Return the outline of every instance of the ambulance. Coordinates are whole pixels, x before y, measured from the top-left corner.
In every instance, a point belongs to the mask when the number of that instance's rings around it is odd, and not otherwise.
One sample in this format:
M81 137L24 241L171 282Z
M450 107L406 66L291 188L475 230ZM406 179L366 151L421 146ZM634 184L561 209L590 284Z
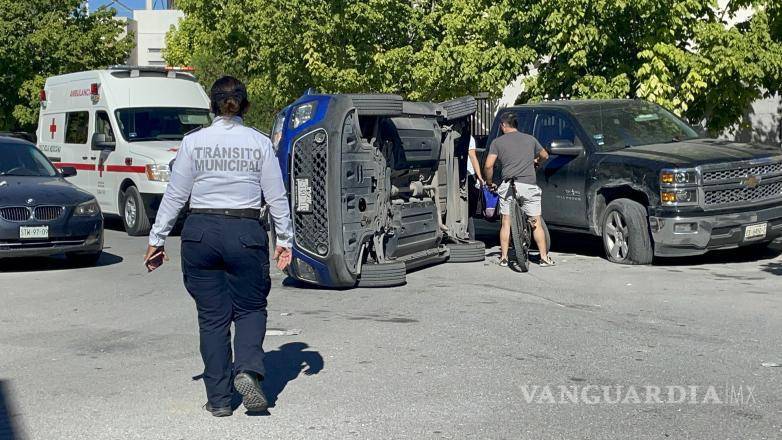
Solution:
M95 195L103 213L121 216L127 234L139 237L148 233L170 177L170 167L185 133L211 123L210 104L208 96L192 74L182 70L152 67L114 67L109 69L73 73L48 78L40 95L40 114L37 135L37 147L58 167L73 167L79 172L68 180Z

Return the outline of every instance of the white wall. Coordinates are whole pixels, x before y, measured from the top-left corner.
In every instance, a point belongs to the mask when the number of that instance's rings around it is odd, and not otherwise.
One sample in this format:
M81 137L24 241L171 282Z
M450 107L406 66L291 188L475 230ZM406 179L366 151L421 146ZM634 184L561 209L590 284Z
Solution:
M165 47L165 36L171 26L176 26L184 16L184 12L177 10L134 10L132 19L128 21L128 31L132 31L135 35L136 41L136 47L132 52L128 61L128 65L151 66L165 66L165 62L162 57L162 51Z

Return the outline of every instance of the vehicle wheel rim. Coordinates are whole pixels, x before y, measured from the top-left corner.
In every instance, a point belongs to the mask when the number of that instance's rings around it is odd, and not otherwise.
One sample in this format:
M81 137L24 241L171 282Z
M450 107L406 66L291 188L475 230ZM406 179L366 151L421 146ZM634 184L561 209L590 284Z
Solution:
M126 201L124 213L125 221L128 227L134 227L136 222L137 214L137 208L135 200L130 196Z
M620 213L616 211L612 211L609 215L606 222L605 229L604 239L607 251L610 256L618 261L627 258L629 252L628 233L628 229L627 222Z

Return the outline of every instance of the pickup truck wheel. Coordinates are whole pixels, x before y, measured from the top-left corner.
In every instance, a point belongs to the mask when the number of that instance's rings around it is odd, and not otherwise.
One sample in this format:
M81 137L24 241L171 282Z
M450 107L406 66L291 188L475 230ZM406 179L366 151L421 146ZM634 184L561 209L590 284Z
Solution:
M480 262L485 260L485 246L483 242L477 241L472 241L465 243L455 243L447 244L446 246L449 250L449 255L448 262L454 263Z
M147 215L143 201L139 192L136 187L132 186L125 190L122 202L122 216L123 222L126 232L129 236L143 236L148 234L151 228L150 221Z
M350 96L359 116L398 116L402 114L403 108L403 99L400 95L378 94L354 94Z
M392 287L406 284L406 266L404 262L395 262L393 263L386 263L376 264L366 263L361 266L361 273L358 282L358 287Z
M651 264L653 259L653 250L647 218L646 211L642 205L632 200L626 199L619 199L612 202L607 206L603 219L602 236L607 258L613 263L640 265Z

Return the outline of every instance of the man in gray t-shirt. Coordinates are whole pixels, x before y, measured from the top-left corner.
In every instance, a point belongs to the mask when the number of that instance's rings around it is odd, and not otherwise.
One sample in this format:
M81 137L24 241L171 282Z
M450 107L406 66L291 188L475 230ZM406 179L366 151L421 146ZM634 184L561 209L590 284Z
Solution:
M540 265L544 267L551 266L555 264L548 254L544 228L536 227L542 223L541 210L541 189L537 186L536 179L535 164L539 161L545 161L549 156L547 152L533 136L518 132L515 113L507 112L500 116L500 125L503 135L497 138L491 143L484 167L484 175L487 182L492 182L494 163L499 159L502 166L503 182L499 187L497 191L500 197L500 212L502 219L500 234L501 253L500 266L507 266L511 224L510 217L510 181L514 180L516 193L521 199L521 206L525 213L532 219L533 236L540 252Z

